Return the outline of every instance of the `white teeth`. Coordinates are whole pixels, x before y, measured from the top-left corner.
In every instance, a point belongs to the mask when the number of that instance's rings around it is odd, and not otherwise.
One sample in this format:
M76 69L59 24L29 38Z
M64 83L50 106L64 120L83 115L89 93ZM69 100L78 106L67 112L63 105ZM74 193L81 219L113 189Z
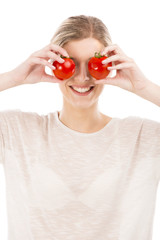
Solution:
M73 89L79 92L86 92L90 90L91 88L92 87L86 88L80 88L72 87Z

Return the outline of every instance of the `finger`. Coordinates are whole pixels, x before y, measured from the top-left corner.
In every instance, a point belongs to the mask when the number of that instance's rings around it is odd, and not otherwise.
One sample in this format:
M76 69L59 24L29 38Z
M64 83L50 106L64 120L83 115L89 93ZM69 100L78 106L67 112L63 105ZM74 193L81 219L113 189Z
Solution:
M54 60L52 61L56 61L55 60L59 62L59 63L63 63L64 61L65 60L61 58L61 57L54 53L50 51L49 51L46 53L49 58Z
M55 60L61 63L65 62L64 61L62 58L55 53L50 51L46 51L46 49L44 50L45 49L41 50L37 52L36 52L32 55L35 57L43 58L42 57L46 60L49 61L47 60L53 59L52 64L54 60L55 62Z
M117 65L111 66L113 67L108 67L109 70L113 70L120 69L129 68L134 65L132 64L134 63L130 63L126 62L128 63L122 63Z
M64 56L69 57L69 56L66 50L63 48L55 44L51 43L50 44L46 46L40 50L37 51L32 54L32 56L41 57L43 57L48 61L50 58L47 53L49 52L54 53L54 51L56 55L56 53L58 54L59 52L59 54ZM59 58L55 59L58 61ZM58 56L57 54L56 56Z
M60 46L52 43L49 45L49 50L60 53L60 54L64 56L69 57L69 56L66 50Z
M32 63L34 63L31 65L36 64L40 64L46 66L47 66L51 69L53 70L56 69L52 64L44 59L35 57L32 57L31 62Z
M101 51L101 55L104 55L108 53L108 54L114 51L116 54L124 54L124 53L120 47L116 44L113 44L109 45L106 47Z
M118 54L111 56L106 59L102 61L102 64L104 64L114 61L123 61L121 62L125 61L124 62L129 61L129 60L126 56Z

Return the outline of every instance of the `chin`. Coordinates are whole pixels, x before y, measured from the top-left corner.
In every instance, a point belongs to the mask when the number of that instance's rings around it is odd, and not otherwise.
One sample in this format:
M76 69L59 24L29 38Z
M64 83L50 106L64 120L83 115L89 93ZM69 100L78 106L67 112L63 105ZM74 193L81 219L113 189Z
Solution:
M84 102L86 101L76 102L77 101L71 103L74 108L81 109L86 109L90 108L98 102L97 100L96 102L90 101L91 102L88 101Z

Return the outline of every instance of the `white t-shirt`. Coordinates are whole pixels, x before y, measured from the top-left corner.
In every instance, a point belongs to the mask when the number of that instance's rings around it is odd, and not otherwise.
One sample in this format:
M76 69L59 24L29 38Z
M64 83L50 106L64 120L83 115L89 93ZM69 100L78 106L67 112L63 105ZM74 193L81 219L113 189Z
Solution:
M44 240L151 240L152 236L153 220L156 200L156 196L160 175L160 122L135 116L131 116L124 118L113 118L107 125L97 132L91 133L82 133L69 128L62 123L58 117L58 111L42 115L32 112L23 112L19 110L8 110L0 112L0 162L3 163L6 182L6 192L8 219L8 240Z

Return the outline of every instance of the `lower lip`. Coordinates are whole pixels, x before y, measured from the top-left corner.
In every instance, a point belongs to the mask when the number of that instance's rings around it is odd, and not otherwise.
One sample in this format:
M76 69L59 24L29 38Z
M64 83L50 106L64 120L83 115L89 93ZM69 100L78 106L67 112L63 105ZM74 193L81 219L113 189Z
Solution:
M71 90L77 95L82 96L86 96L90 94L92 92L95 87L94 87L88 91L83 93L78 92L72 88L70 87Z

